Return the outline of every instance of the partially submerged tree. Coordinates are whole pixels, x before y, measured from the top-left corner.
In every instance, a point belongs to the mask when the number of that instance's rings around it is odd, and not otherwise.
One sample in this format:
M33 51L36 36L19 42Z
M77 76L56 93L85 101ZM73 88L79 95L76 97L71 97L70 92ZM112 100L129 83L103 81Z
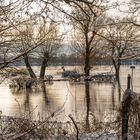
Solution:
M135 51L137 51L137 46L139 37L138 32L139 32L138 28L134 27L133 24L130 23L130 24L123 22L127 20L125 19L111 19L107 21L109 21L109 25L105 27L105 30L104 30L106 38L107 38L108 42L108 47L107 52L108 50L108 55L110 55L112 62L113 63L116 75L116 80L118 80L119 82L120 76L120 69L121 63L123 60L127 60L130 57L135 54Z
M1 69L7 66L14 61L19 58L22 57L23 54L21 54L17 53L17 54L13 56L9 55L11 52L12 47L14 46L16 41L17 41L17 37L13 32L13 30L18 30L18 26L20 26L22 24L27 22L29 18L23 18L22 15L25 15L28 10L30 5L32 2L29 3L25 1L24 2L21 0L12 0L8 1L6 0L2 0L4 1L0 1L0 39L0 48L2 51L3 52L4 50L3 61L0 62L0 67Z
M19 38L19 39L17 42L16 50L17 50L21 53L23 53L23 59L25 63L27 69L29 73L31 78L37 78L37 77L33 69L29 60L29 57L32 56L39 57L39 60L41 57L41 64L40 75L39 77L43 79L44 79L46 67L48 64L48 63L57 52L60 46L60 41L62 40L62 36L59 34L58 25L57 23L54 23L50 21L46 23L43 18L43 22L41 19L36 26L34 23L33 20L30 21L20 27L20 31L18 32ZM28 52L29 48L30 49L33 48L32 51Z
M81 4L81 5L77 3L77 5L72 7L72 16L75 18L71 18L73 26L74 26L74 35L73 33L74 38L74 42L73 47L76 52L83 56L84 60L84 71L86 76L88 76L90 75L91 65L92 58L93 58L97 51L97 45L99 45L99 37L96 37L97 32L99 33L101 28L100 24L103 24L105 15L105 11L106 11L104 6L102 6L102 3L94 2L94 3L90 5L90 7L85 4Z
M45 40L43 44L41 46L39 53L42 60L40 72L40 78L43 79L44 79L46 67L48 66L48 62L56 55L61 45L62 37L59 33L59 31L57 25L58 27L57 23L51 22L48 24L48 28L47 25L44 24L43 26L43 30L41 31L40 32L40 33L43 32L43 35L45 31L47 34L48 30L50 31L45 38Z
M26 23L27 24L22 25L19 27L20 29L17 34L18 34L19 41L17 41L16 50L18 50L19 53L23 53L23 59L25 63L27 69L31 78L36 78L36 76L33 70L29 61L29 57L30 53L27 51L32 48L36 48L40 46L44 41L44 37L42 38L37 38L34 33L35 33L35 26L32 20L31 21Z

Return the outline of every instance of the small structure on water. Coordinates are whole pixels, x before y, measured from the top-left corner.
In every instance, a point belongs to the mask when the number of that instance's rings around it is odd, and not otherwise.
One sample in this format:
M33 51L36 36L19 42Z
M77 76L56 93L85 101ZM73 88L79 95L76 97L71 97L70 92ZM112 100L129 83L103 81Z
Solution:
M73 71L67 70L66 71L63 65L62 70L63 70L62 75L63 78L68 78L68 80L73 81L75 82L80 81L81 74L76 71L71 70Z
M62 74L63 79L64 78L68 78L70 81L76 81L74 82L79 81L80 81L81 74L77 73L79 72L73 71L64 71Z
M115 74L109 73L99 73L101 74L97 74L90 77L91 80L92 78L92 81L97 82L110 82L110 83L115 81Z

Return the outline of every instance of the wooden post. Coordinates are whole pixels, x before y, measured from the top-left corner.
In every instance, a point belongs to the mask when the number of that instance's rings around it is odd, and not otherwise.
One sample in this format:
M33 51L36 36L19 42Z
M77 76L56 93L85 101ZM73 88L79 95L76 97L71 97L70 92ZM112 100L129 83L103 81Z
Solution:
M131 89L130 88L131 83L131 79L130 75L128 75L127 88L124 94L122 104L122 140L127 140L128 131L128 127L129 115L129 109L131 102L132 99L131 94L133 93Z
M127 89L130 89L131 77L129 73L127 83Z

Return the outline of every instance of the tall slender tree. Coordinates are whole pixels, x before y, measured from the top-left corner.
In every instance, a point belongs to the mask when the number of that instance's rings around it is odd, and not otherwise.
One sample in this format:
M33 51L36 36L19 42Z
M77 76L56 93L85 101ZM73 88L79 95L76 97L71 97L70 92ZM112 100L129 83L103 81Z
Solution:
M74 48L80 55L81 53L84 59L84 71L86 76L89 76L90 74L91 67L91 63L93 55L97 52L97 50L96 46L98 45L99 41L99 37L96 37L97 32L99 33L102 27L103 26L99 26L104 23L105 13L106 10L104 6L102 6L102 3L95 2L89 6L85 4L76 3L72 8L72 16L71 20L74 28L74 33L73 33L75 45L74 43Z

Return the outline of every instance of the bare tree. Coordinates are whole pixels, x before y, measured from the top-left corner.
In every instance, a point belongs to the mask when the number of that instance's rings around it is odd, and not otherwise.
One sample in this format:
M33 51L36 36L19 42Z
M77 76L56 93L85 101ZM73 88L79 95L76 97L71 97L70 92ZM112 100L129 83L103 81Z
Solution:
M120 70L120 68L122 60L126 60L124 58L128 59L128 58L134 54L135 54L135 51L137 51L137 45L139 37L138 32L139 32L138 28L133 26L133 24L124 23L123 21L126 19L110 19L109 23L111 24L107 26L106 26L105 30L106 38L108 38L108 55L110 55L113 64L115 69L116 74L116 78L119 82Z
M42 62L40 72L40 78L44 79L46 67L48 64L48 63L56 53L60 46L60 40L62 40L62 36L59 34L58 25L59 24L50 21L48 22L45 21L45 19L40 17L37 24L34 23L34 20L31 19L29 23L28 21L27 23L22 25L19 27L20 29L17 34L18 34L18 39L17 44L15 48L17 54L17 49L19 53L22 54L26 67L29 73L31 78L37 78L37 77L32 68L31 64L29 60L29 56L32 56L37 55L34 57L39 57L39 60L41 57ZM27 50L31 50L30 52Z
M40 15L41 16L42 11L41 11L42 9L38 10L40 11L36 10L35 12L32 11L33 5L32 6L33 1L19 0L12 0L6 1L8 0L4 0L0 1L0 38L0 48L2 51L3 54L3 49L5 54L3 58L4 61L1 61L0 63L0 67L1 69L7 66L8 66L8 64L12 63L16 60L20 58L22 58L23 55L25 55L25 52L18 53L13 55L11 55L9 56L11 50L13 46L16 46L17 42L17 41L19 38L15 32L20 32L20 28L18 28L24 25L22 24L25 24L31 20L36 18ZM26 53L31 52L34 48L32 47L27 50L26 49ZM38 47L36 46L35 46L33 47Z
M95 3L89 7L86 5L85 4L81 5L77 3L77 5L72 7L72 16L76 18L71 18L73 26L74 26L74 34L73 34L75 41L73 42L75 42L73 46L75 46L74 48L78 53L84 57L84 71L86 76L88 76L90 74L91 66L91 57L92 59L97 50L97 48L96 48L99 42L99 37L96 37L97 32L99 33L102 27L98 25L104 22L105 11L105 7L101 5L103 4L101 3Z
M35 26L32 20L31 21L26 23L27 24L24 24L19 27L20 29L18 33L17 33L19 37L19 41L17 42L16 51L18 50L18 52L23 53L23 58L27 69L29 73L31 78L36 78L36 76L33 70L29 61L29 57L30 53L28 51L29 49L39 47L44 41L44 37L40 38L36 37L35 34Z
M131 18L127 19L129 20L125 22L130 23L131 23L135 26L140 26L140 19L139 21L140 13L140 1L138 0L131 0L125 4L128 6L128 9L124 11L122 8L121 12L122 12L129 15Z
M8 1L6 0L2 0L4 1L0 1L0 50L2 54L4 54L2 58L4 60L0 62L0 69L4 68L4 67L8 66L9 63L11 63L17 59L22 56L22 54L18 54L14 56L8 55L11 54L12 47L14 46L16 41L17 41L17 37L14 33L13 31L17 30L17 27L24 23L28 21L28 18L24 18L22 17L23 13L24 15L31 3L20 1L22 0L12 0Z
M48 66L48 62L57 54L57 52L59 49L61 45L62 37L60 33L59 35L58 25L57 23L52 22L48 23L48 25L44 24L43 26L43 30L39 32L42 34L46 33L44 32L48 33L46 32L50 31L47 35L46 37L45 35L45 40L43 44L42 44L39 52L37 53L39 53L42 60L42 62L40 72L40 78L43 79L44 79L46 67Z

